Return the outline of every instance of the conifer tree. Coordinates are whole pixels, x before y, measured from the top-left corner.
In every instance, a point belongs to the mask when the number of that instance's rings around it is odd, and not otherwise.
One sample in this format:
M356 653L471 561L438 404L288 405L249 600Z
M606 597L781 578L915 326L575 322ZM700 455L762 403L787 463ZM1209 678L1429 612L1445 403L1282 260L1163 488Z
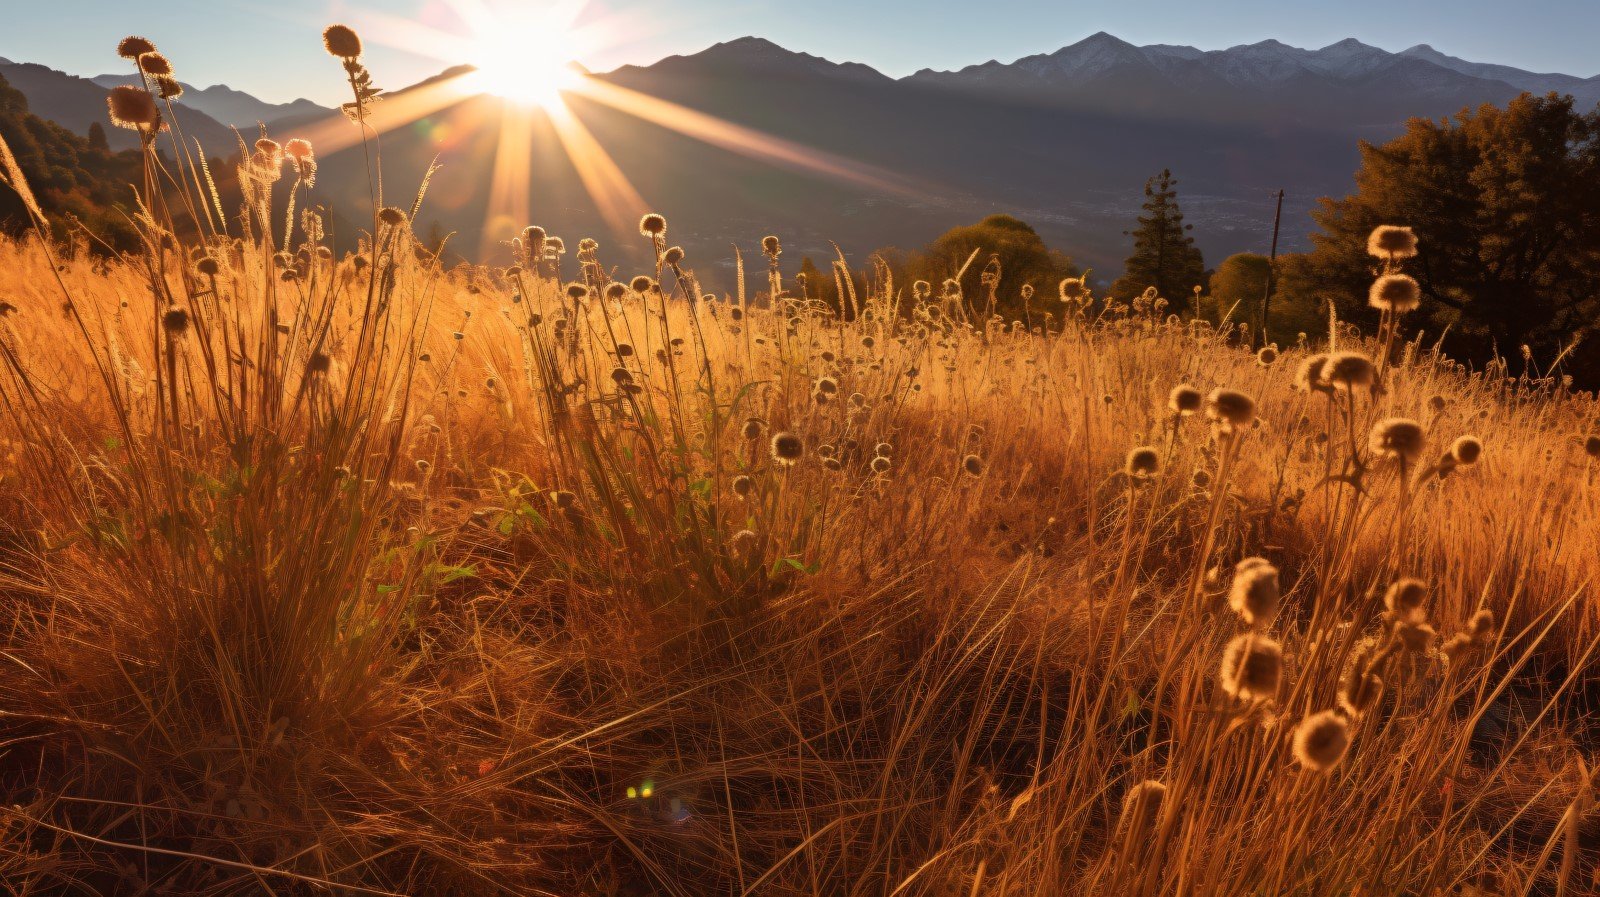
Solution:
M1173 310L1186 309L1190 303L1194 287L1204 283L1205 269L1201 253L1188 233L1193 225L1186 225L1177 202L1176 181L1168 169L1148 180L1145 187L1144 214L1138 217L1138 227L1127 234L1134 238L1134 251L1126 262L1124 275L1114 283L1111 292L1115 298L1126 301L1154 286L1160 296L1168 300Z

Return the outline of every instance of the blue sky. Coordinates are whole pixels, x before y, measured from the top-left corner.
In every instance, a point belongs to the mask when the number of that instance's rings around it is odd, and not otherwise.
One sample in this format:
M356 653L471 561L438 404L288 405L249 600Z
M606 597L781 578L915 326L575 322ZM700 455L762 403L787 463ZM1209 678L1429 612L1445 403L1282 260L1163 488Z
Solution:
M1392 51L1425 42L1446 53L1469 59L1586 76L1600 75L1600 54L1593 49L1600 30L1600 0L1344 0L1312 3L1301 0L1093 0L988 0L982 2L879 0L731 0L590 0L577 21L606 38L578 58L592 69L605 70L626 62L646 62L751 33L831 59L864 62L897 77L923 67L955 68L996 58L1005 61L1058 48L1102 29L1136 43L1181 43L1211 50L1273 37L1298 46L1317 47L1350 36ZM120 0L4 1L6 23L0 30L0 57L39 63L83 75L122 69L112 50L119 38L132 32L152 38L174 61L183 79L204 86L222 82L276 102L303 95L328 103L340 98L339 70L321 51L316 35L326 23L342 19L369 33L369 64L382 86L400 88L459 60L378 44L365 22L381 14L419 20L445 31L463 30L451 4L477 3L525 10L546 7L551 0L167 0L147 5Z

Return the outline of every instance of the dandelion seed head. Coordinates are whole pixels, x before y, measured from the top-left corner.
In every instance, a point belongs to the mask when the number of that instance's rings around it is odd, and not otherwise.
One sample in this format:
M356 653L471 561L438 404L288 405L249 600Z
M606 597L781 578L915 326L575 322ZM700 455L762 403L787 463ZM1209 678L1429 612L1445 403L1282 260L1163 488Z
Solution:
M1358 352L1340 352L1329 355L1324 371L1324 380L1337 388L1348 392L1363 387L1370 388L1376 383L1376 369L1370 358Z
M639 227L641 235L648 237L657 238L664 236L667 229L667 221L663 215L656 213L652 213L642 216Z

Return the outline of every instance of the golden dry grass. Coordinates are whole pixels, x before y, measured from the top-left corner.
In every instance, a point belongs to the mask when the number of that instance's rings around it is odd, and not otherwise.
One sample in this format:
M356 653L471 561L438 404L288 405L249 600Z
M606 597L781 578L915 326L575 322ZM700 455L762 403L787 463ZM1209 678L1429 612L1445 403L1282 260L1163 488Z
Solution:
M294 230L303 258L273 259L282 217L261 193L252 228L185 247L147 220L148 253L103 265L56 256L41 240L0 243L1 436L0 875L10 893L793 894L1582 894L1597 887L1592 772L1600 486L1583 442L1600 416L1594 397L1454 365L1418 345L1395 346L1380 391L1296 390L1302 346L1265 365L1227 333L1099 301L1036 332L866 276L844 317L791 291L770 308L734 296L707 303L687 268L657 264L651 289L615 296L594 249L506 269L442 269L418 252L403 215L375 216L359 263L319 255L315 231ZM1177 384L1236 389L1255 399L1254 423L1172 415L1167 394ZM1261 700L1222 680L1226 645L1281 644L1282 671L1250 669ZM1391 416L1416 420L1428 442L1416 464L1380 459L1368 431ZM1244 594L1256 631L1229 606L1236 562L1259 555L1276 568L1281 599ZM1405 576L1428 586L1419 611L1386 611L1385 590ZM1482 460L1440 473L1436 460L1461 435L1483 440ZM778 432L804 443L792 466L770 452ZM1355 666L1383 685L1340 701ZM1442 650L1484 608L1493 624ZM1344 330L1337 349L1381 353Z

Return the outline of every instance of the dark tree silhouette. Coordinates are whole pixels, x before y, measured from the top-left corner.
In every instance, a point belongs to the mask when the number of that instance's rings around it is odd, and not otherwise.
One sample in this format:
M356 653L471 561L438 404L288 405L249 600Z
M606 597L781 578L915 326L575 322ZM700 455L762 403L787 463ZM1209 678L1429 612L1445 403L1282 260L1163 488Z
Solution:
M1111 296L1121 300L1129 300L1153 286L1160 296L1168 300L1174 311L1189 309L1194 288L1204 284L1206 277L1202 255L1189 233L1193 226L1184 224L1176 193L1177 181L1167 169L1160 174L1148 180L1145 187L1144 214L1138 217L1138 228L1127 233L1134 238L1134 251L1125 264L1125 274L1112 285Z
M894 271L897 285L908 289L914 280L928 280L937 290L944 279L955 277L976 249L977 254L960 281L970 309L980 314L987 309L989 287L983 283L983 273L993 260L998 262L999 280L993 285L996 311L1012 321L1030 317L1038 324L1044 311L1058 311L1057 286L1062 279L1079 275L1079 271L1068 256L1047 247L1037 232L1028 224L1010 215L990 215L976 224L950 229L917 253L885 248L879 252ZM1034 296L1030 303L1023 299L1023 286L1032 285Z
M1420 255L1404 266L1422 285L1424 306L1401 322L1407 330L1450 331L1445 348L1457 357L1482 363L1498 351L1518 370L1524 344L1541 371L1581 336L1586 338L1566 358L1563 368L1590 386L1600 381L1600 208L1600 110L1578 113L1570 97L1523 95L1502 108L1487 105L1445 121L1412 119L1403 135L1381 146L1362 143L1356 194L1340 200L1324 199L1316 218L1323 232L1313 236L1314 250L1285 264L1284 292L1323 308L1330 299L1343 317L1368 325L1377 318L1364 304L1376 261L1366 254L1366 238L1377 224L1413 226L1420 240Z

